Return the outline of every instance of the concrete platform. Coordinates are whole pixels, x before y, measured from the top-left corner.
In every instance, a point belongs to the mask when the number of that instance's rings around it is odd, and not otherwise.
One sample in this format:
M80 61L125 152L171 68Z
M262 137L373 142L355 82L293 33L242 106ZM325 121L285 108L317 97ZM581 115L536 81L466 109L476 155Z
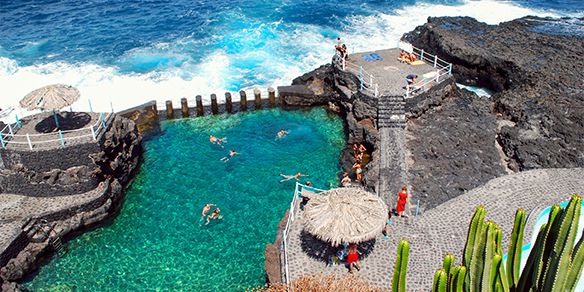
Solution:
M350 54L347 66L347 70L358 76L360 66L362 66L364 71L374 76L373 84L377 83L379 87L379 91L380 95L395 96L405 95L406 77L409 74L415 74L419 76L418 80L422 80L422 75L437 71L433 64L411 65L398 61L400 49L395 48L390 49L376 51ZM384 60L370 62L365 61L363 57L372 53L376 53ZM368 75L364 74L366 79L365 82L369 83Z

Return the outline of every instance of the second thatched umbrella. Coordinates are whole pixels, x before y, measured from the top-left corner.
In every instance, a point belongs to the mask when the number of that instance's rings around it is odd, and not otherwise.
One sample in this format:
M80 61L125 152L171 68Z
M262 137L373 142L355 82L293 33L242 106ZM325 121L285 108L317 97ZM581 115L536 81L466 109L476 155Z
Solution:
M321 240L329 242L334 246L338 246L341 242L356 243L371 240L381 233L387 220L387 208L379 197L360 188L336 188L313 196L305 208L304 215L304 226L306 231L312 234Z
M75 87L63 84L55 84L42 87L33 91L25 96L20 102L21 107L30 110L38 109L45 110L52 110L55 118L56 126L59 127L55 111L70 105L79 99L81 93Z

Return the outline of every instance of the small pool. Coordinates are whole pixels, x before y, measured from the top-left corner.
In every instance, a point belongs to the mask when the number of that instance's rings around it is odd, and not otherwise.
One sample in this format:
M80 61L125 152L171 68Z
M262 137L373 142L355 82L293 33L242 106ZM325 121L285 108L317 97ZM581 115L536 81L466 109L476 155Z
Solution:
M295 186L295 181L280 183L280 174L306 173L315 187L326 189L336 186L340 152L345 144L342 120L319 107L308 111L293 111L267 110L229 116L220 116L164 122L162 135L145 143L144 161L140 171L128 190L122 211L112 224L84 234L67 243L65 256L56 257L40 269L37 275L24 284L25 288L37 291L75 288L80 291L131 291L154 290L215 291L239 291L262 285L265 279L263 252L266 244L274 241L278 223L289 205ZM215 203L222 209L223 220L206 226L199 222L201 210L205 203ZM223 148L209 144L209 134L227 138L228 143ZM227 162L219 161L230 149L242 153ZM283 128L290 132L284 139L276 139L277 132Z
M473 92L479 96L481 96L490 97L493 93L492 91L486 88L474 86L469 86L458 83L455 84L460 88L462 88Z
M549 217L549 213L552 207L548 207L541 212L538 216L532 232L530 241L522 247L521 262L521 271L526 264L532 246L535 242L540 229L543 225L547 223ZM575 243L576 244L583 234L584 224L584 214L581 213L578 225L578 234L576 238ZM584 291L584 277L581 277L576 287L575 291ZM568 201L559 204L564 208L568 205ZM505 262L507 258L507 253L502 257ZM584 208L584 201L582 205Z

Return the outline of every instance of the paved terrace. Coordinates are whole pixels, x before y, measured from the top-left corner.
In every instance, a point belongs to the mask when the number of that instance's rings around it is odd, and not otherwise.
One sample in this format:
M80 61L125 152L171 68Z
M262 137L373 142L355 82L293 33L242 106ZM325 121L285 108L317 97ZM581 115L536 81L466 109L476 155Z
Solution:
M400 49L396 48L381 50L377 51L351 54L350 53L346 68L351 72L359 76L360 67L363 67L365 79L364 82L368 85L370 82L368 73L374 77L373 84L378 84L378 88L380 95L393 96L401 96L405 95L406 77L409 74L415 74L419 76L418 80L421 80L424 74L430 74L437 71L432 64L428 64L427 60L425 64L419 65L409 65L398 60ZM383 60L368 62L363 57L372 53L377 53Z
M487 210L486 219L495 221L503 229L503 246L508 246L509 238L513 223L515 210L520 207L525 209L530 216L526 225L525 240L529 240L536 216L547 206L569 199L569 194L584 193L584 169L549 169L528 171L493 179L483 186L474 189L431 210L418 217L402 218L393 218L393 224L389 238L384 240L381 235L377 236L373 249L369 255L360 261L362 269L355 273L381 288L390 288L398 241L403 238L409 240L411 245L407 279L407 291L430 291L435 271L441 266L444 254L451 253L455 255L457 263L461 261L468 225L475 207L481 204L485 205ZM308 236L302 234L303 227L302 214L300 214L291 226L288 248L289 274L292 280L305 275L324 273L348 274L348 270L342 265L327 266L325 262L307 255L307 251L314 254L316 248Z
M60 135L55 126L54 118L52 112L45 112L23 118L20 122L21 126L20 128L14 123L1 129L1 133L6 149L17 150L45 150L63 147ZM61 112L58 117L62 132L62 135L65 145L81 144L93 141L103 133L113 115L109 114L73 112ZM103 115L104 122L102 123L100 119Z

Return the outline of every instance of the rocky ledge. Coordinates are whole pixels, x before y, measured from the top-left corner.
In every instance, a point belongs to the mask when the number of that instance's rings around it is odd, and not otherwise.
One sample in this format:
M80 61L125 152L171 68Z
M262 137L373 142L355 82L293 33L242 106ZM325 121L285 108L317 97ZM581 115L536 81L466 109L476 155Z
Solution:
M0 277L1 291L12 291L20 289L16 283L36 268L42 258L51 256L58 250L61 239L65 240L88 229L100 224L117 213L123 200L123 187L130 181L132 174L138 167L141 155L141 138L133 121L117 115L109 124L106 132L95 142L44 151L37 151L33 153L40 159L29 159L30 153L2 152L3 168L0 172L1 204L0 221L3 225L0 229ZM58 164L50 162L52 158L60 160Z
M584 59L575 56L584 56L583 35L580 30L584 20L549 19L527 17L496 25L488 25L467 17L428 18L427 23L404 35L404 39L416 46L437 55L454 65L454 75L458 83L485 87L495 92L490 99L478 97L456 88L447 96L435 98L420 108L410 110L407 128L410 154L410 183L416 187L418 192L427 195L426 202L429 207L433 207L468 190L481 185L488 180L506 173L541 168L571 168L584 166L584 88L582 76L584 69ZM570 27L577 23L577 28Z

